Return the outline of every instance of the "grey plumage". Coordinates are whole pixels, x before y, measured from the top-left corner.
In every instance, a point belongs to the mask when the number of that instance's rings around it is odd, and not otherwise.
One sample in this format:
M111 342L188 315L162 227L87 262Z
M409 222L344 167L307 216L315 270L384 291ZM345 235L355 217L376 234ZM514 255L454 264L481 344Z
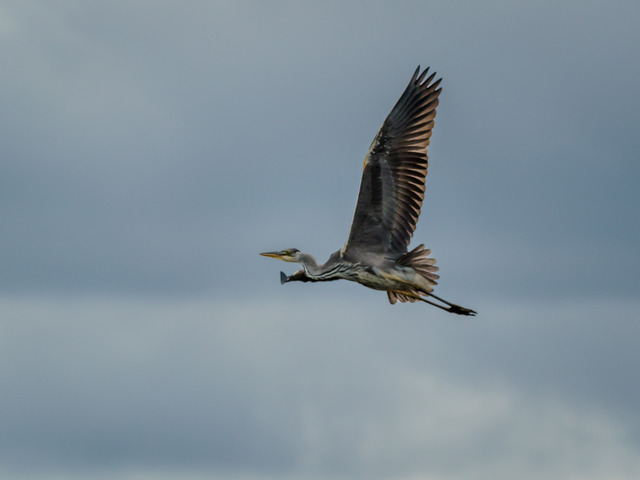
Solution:
M408 245L415 230L423 202L428 165L427 149L430 141L440 92L440 79L433 81L435 73L427 77L428 68L421 73L418 67L405 90L373 140L365 158L360 189L349 237L342 249L333 253L325 264L319 265L313 257L296 249L289 249L277 252L266 252L261 255L302 264L303 268L289 277L281 272L281 283L293 281L313 282L343 279L354 281L374 289L387 291L390 303L422 301L453 313L465 315L476 315L474 311L448 302L432 294L438 278L435 259L429 257L431 251L420 245L407 253Z
M427 151L435 119L441 80L432 83L435 73L424 81L428 68L418 77L419 66L411 81L383 124L373 141L365 158L362 180L355 213L346 248L347 253L362 250L373 252L400 254L405 253L416 226L424 197L428 163Z

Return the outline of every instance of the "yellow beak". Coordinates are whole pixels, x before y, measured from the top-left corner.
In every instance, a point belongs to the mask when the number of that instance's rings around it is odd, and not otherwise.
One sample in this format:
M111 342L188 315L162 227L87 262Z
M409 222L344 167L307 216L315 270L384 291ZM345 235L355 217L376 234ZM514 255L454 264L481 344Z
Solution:
M259 254L262 256L279 259L280 258L283 256L281 252L264 252Z

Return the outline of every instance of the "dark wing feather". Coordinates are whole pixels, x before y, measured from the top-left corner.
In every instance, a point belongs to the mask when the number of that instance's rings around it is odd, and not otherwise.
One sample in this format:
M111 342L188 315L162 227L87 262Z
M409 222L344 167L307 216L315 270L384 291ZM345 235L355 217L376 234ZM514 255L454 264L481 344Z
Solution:
M365 160L359 195L349 237L344 250L346 254L362 251L385 254L395 257L405 253L416 226L424 197L428 163L427 151L436 114L441 79L432 83L435 73L425 79L428 68L421 73L419 66L404 92L386 119L371 145Z

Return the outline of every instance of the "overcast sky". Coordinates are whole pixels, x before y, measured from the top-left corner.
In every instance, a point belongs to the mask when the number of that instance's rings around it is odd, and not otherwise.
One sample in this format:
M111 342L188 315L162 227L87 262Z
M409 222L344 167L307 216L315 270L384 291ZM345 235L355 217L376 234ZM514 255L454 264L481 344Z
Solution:
M636 1L443 2L283 2L0 0L0 409L0 477L22 480L201 480L308 480L635 479L640 475L640 322L640 207L640 63L638 59L640 4ZM431 146L426 198L413 245L426 243L441 267L437 295L479 311L474 319L461 319L423 304L388 305L386 295L348 282L279 285L279 270L291 273L298 267L257 256L260 251L297 247L323 261L346 240L358 190L363 157L373 137L419 64L437 71L443 87Z

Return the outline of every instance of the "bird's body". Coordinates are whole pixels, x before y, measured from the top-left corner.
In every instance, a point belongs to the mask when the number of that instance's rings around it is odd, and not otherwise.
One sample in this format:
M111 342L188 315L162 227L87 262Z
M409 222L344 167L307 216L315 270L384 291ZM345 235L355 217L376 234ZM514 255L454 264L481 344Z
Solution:
M388 291L401 290L411 286L426 289L430 288L428 282L411 267L396 264L396 262L376 255L371 255L367 258L360 258L356 261L344 256L343 252L339 250L333 253L325 264L320 265L307 260L303 264L303 269L287 279L287 281L295 280L316 282L321 281L329 281L341 279L357 282L367 287L377 290Z
M310 255L293 248L276 252L266 252L261 255L301 264L303 268L290 276L281 273L281 283L293 281L313 282L343 279L356 282L373 289L387 292L390 303L422 301L453 313L465 315L476 315L474 311L448 302L434 295L433 290L438 278L435 259L429 257L430 252L421 245L408 252L407 248L416 226L424 197L428 163L427 151L438 104L440 80L433 82L435 74L425 79L428 69L419 74L419 66L409 84L374 139L365 158L362 180L349 238L343 247L332 254L327 262L321 265ZM443 304L434 303L429 297Z

